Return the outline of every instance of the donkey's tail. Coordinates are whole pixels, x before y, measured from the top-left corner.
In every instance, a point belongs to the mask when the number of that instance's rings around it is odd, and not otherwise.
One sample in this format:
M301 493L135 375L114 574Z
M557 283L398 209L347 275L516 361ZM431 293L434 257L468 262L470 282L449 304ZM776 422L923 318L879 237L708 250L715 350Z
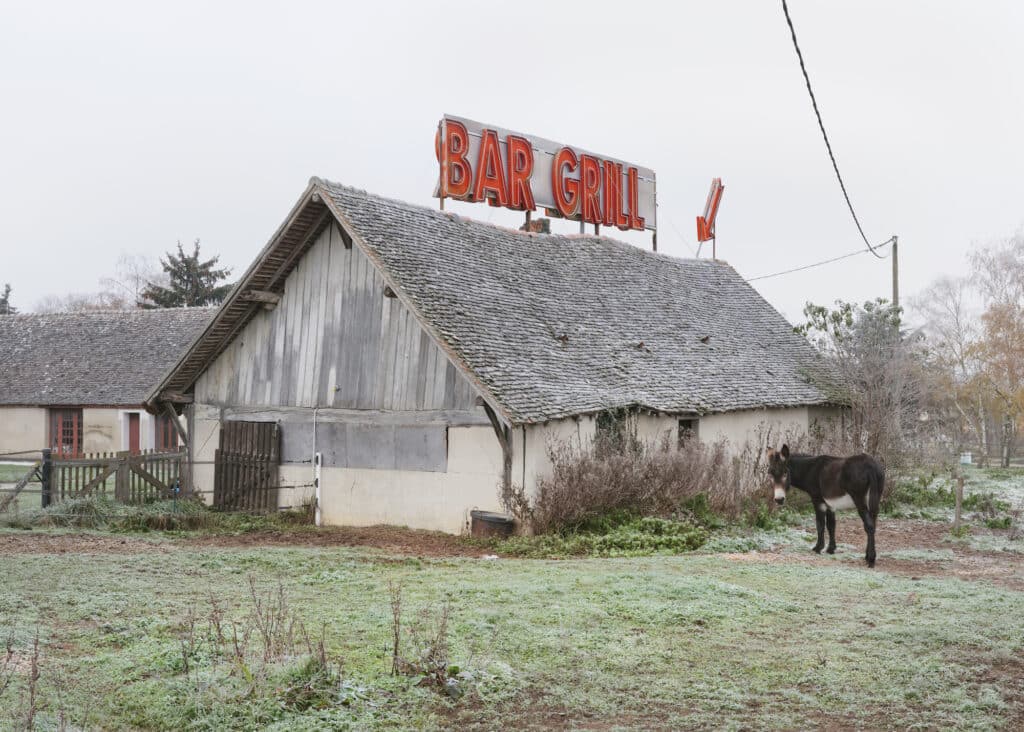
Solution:
M870 471L869 476L869 486L867 500L869 513L872 518L876 518L879 512L885 481L885 475L884 468L878 467L874 470Z

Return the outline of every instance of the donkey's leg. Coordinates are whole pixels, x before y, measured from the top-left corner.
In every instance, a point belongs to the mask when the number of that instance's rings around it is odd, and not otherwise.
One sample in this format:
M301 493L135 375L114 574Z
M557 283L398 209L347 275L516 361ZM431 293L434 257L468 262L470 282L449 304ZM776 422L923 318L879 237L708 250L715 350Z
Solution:
M817 534L817 542L812 549L815 553L820 553L824 545L824 534L826 521L825 516L825 511L821 510L816 504L815 509L815 515Z
M826 512L826 522L829 538L828 546L826 550L828 554L834 554L836 550L835 530L836 526L836 517L834 511L829 508Z
M853 499L862 520L867 537L867 544L865 557L868 567L874 567L876 558L875 541L875 518L869 511L864 497Z

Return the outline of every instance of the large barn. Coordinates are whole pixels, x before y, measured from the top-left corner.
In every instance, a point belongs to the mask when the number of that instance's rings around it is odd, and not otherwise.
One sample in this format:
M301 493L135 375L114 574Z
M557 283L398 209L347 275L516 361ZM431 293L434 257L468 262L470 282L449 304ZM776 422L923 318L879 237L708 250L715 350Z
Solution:
M213 310L208 308L170 309L10 315L0 316L0 456L37 460L39 451L48 447L64 455L101 452L132 451L177 447L177 434L167 416L152 416L143 406L144 399L212 316Z
M531 490L549 465L546 450L553 439L590 439L602 415L625 408L637 414L639 437L677 436L683 429L741 446L764 421L801 429L832 412L826 394L811 382L814 351L768 303L723 261L672 258L599 236L563 236L516 231L393 200L314 177L289 216L254 261L217 314L147 401L155 412L172 403L186 414L196 490L213 491L218 482L215 454L228 433L258 435L260 425L277 424L276 473L267 483L277 489L277 505L296 505L318 493L323 523L354 525L386 523L457 532L465 530L470 509L498 509L499 486L507 480Z

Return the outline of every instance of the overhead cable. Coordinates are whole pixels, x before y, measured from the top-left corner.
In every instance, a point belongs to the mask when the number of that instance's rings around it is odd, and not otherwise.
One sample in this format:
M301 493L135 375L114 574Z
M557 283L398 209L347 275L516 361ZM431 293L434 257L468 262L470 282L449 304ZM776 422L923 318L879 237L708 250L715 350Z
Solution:
M853 206L840 173L831 145L824 126L801 51L797 41L795 30L789 12L786 0L781 0L787 23L789 27L793 43L811 100L814 111L836 176L854 222L867 248L874 255L879 258L883 258L870 243L863 230Z
M894 240L891 238L874 248L870 247L859 249L855 251L829 259L806 265L786 270L747 279L746 282L751 282L775 277L805 270L821 266L852 257L864 253L871 252L877 257L885 259L887 255L879 255L876 250L891 243Z

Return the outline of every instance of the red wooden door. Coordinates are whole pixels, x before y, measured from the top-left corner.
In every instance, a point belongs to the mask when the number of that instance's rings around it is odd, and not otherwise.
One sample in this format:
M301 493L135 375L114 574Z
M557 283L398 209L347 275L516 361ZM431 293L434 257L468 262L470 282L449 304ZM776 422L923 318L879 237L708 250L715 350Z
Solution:
M128 418L128 433L129 451L134 454L138 453L140 449L140 417L139 413L129 413Z

